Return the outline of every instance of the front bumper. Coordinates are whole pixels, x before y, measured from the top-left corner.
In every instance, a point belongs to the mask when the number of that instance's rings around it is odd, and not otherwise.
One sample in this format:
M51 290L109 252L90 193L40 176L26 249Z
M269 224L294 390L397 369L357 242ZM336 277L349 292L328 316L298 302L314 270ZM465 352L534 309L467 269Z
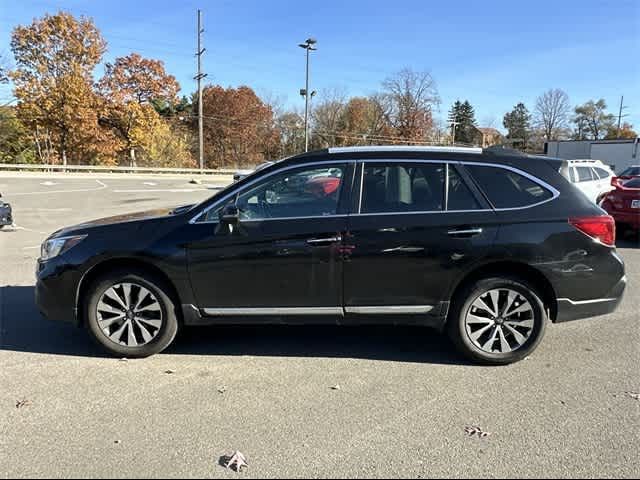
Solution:
M557 298L557 311L556 322L564 322L608 314L616 310L623 298L627 282L626 275L617 283L605 297L598 299L578 301L566 298Z
M68 268L61 256L46 262L38 261L36 275L37 279L35 287L35 302L41 314L49 320L61 321L78 325L79 321L76 308L77 272Z

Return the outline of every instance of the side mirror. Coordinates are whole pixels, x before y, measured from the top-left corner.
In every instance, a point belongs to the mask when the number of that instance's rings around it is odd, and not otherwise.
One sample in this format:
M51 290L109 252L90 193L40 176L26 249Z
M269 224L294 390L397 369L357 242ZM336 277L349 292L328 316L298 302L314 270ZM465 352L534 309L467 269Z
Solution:
M229 204L224 207L221 211L219 217L221 223L232 225L237 225L240 220L240 214L239 210L237 206L233 204Z

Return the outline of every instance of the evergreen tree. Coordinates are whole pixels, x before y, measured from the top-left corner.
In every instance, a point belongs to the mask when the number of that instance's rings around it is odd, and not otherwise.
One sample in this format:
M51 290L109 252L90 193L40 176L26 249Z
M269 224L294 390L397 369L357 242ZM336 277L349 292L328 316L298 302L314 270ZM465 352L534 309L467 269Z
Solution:
M513 141L514 148L526 149L529 135L531 116L526 106L522 103L518 103L511 112L509 112L504 115L503 124L508 131L507 138Z
M466 101L458 106L457 119L458 124L456 130L456 142L470 144L472 144L476 135L476 129L475 131L476 123L474 109L468 100L464 100Z

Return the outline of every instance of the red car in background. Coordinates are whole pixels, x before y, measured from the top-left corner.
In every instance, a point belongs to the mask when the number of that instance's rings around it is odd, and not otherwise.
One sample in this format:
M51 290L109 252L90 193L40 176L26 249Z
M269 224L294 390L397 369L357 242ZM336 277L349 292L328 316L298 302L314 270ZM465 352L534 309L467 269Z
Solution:
M600 204L615 220L616 224L623 228L630 227L636 231L640 231L640 177L635 177L629 180L622 179L618 177L614 177L611 182L615 189L607 194Z

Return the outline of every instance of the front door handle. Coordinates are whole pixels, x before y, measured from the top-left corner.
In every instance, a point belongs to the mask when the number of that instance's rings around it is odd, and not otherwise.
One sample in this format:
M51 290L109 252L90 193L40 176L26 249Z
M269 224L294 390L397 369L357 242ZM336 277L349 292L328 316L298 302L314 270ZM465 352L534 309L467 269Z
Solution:
M311 245L325 244L341 242L342 241L342 237L338 235L338 236L331 237L325 238L319 238L309 239L308 238L307 243Z
M446 233L450 236L469 236L467 237L478 235L482 233L484 229L480 228L469 228L467 229L463 229L451 230Z

